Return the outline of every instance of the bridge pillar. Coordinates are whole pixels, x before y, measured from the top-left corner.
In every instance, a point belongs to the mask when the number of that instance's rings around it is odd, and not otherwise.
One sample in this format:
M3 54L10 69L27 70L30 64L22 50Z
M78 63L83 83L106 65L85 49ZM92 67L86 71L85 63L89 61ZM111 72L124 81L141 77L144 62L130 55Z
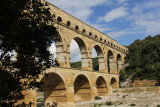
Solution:
M87 56L87 52L85 52L81 53L81 55L82 59L81 57L82 67L82 69L85 70L92 70L92 62L91 64L92 59L88 57Z
M99 71L101 72L105 72L106 67L104 57L98 57L99 67Z
M97 96L97 87L98 86L94 85L91 87L92 93L92 100L94 100L94 97Z
M60 67L65 67L70 68L70 56L69 58L70 53L65 51L66 52L56 52L57 57L56 55L57 59L58 62Z
M72 86L67 86L66 89L67 103L67 107L74 107L74 86L70 85Z
M113 59L111 60L110 61L110 70L111 72L110 73L118 74L116 73L117 71L117 64L115 60Z

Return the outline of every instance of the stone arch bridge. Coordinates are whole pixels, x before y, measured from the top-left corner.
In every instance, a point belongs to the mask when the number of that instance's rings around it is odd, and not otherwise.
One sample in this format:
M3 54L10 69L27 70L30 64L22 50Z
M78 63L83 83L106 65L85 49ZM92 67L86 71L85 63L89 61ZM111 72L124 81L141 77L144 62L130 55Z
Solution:
M54 25L57 29L57 35L55 39L56 50L56 54L57 60L61 67L53 67L45 71L44 70L45 76L41 75L38 81L42 82L43 86L45 104L49 103L52 104L52 102L57 102L60 107L70 107L74 106L74 102L83 101L93 100L95 96L104 96L112 94L112 89L116 89L119 88L119 73L124 63L124 58L128 52L127 48L119 44L108 36L99 31L85 23L67 13L51 4L49 4L50 9L54 19ZM70 45L72 40L76 41L80 49L81 55L81 64L82 66L81 70L74 69L70 68ZM99 71L93 73L92 60L92 51L94 47L98 55Z

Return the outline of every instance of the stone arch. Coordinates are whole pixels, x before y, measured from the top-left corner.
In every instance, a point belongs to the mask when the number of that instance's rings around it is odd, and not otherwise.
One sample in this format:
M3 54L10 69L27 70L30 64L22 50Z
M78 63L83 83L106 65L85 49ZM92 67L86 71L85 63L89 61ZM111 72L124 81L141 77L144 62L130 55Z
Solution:
M87 48L86 45L82 39L78 37L76 37L72 39L75 40L77 43L79 47L81 55L81 63L82 69L88 69L89 63L87 58L88 56Z
M118 85L117 80L113 77L112 76L110 84L112 87L112 89L118 89Z
M120 54L118 54L117 57L117 73L119 73L121 71L122 67L122 58Z
M86 33L86 30L84 29L81 31L84 33Z
M43 90L44 94L44 101L46 106L49 102L50 105L54 103L52 102L55 102L59 104L62 103L67 102L67 98L66 91L65 83L61 76L56 73L52 73L54 72L50 73L45 74L45 75L41 80Z
M98 45L96 45L93 47L96 51L98 56L99 70L100 71L105 71L105 64L104 55L102 50L100 46Z
M92 100L92 92L90 83L88 79L85 75L80 74L80 75L77 76L74 82L74 98L75 102L80 101L85 101Z
M62 21L62 19L59 15L57 18L57 22L61 23Z
M115 61L113 53L111 50L109 50L107 56L107 63L108 69L108 73L114 73L115 71Z
M77 31L79 31L79 26L77 24L75 27L76 32Z
M103 96L107 95L108 91L107 86L107 84L105 80L101 75L100 77L98 77L96 81L97 91L97 96Z
M71 22L69 21L67 21L67 25L68 27L71 26Z

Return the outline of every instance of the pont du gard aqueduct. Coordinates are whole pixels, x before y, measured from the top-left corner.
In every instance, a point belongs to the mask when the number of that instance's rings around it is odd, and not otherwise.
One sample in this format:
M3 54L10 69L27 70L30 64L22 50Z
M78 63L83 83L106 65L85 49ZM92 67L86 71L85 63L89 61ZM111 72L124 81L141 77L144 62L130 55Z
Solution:
M44 105L47 107L47 103L53 104L53 102L58 103L58 107L74 107L74 102L94 100L94 96L104 96L111 95L113 89L119 89L119 73L124 63L124 60L128 52L127 48L119 44L108 36L99 31L87 24L51 4L49 4L52 13L54 17L54 26L57 28L59 40L57 42L55 39L56 51L56 57L60 67L52 67L48 70L44 71L45 75L41 75L38 81L42 82L44 95ZM70 68L70 45L72 40L76 41L80 49L81 55L81 63L82 67L81 70ZM96 51L98 56L99 70L98 72L93 71L92 62L92 53L93 47ZM36 96L28 94L26 102L30 99L34 100L36 104Z

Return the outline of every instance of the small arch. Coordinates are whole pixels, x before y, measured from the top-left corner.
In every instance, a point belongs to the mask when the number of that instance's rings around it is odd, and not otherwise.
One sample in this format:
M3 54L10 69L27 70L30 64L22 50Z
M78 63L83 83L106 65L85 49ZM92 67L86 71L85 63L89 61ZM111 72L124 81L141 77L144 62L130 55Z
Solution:
M75 102L82 101L87 101L92 99L92 92L90 84L88 78L84 75L80 74L82 75L78 75L75 80L74 83L74 96Z
M109 73L113 73L113 72L115 68L114 64L115 64L113 52L110 50L108 52L107 58L108 72Z
M112 89L118 89L118 85L117 81L113 76L110 83L110 84L112 87Z
M77 24L75 27L76 32L77 31L79 31L79 28Z
M62 22L62 18L60 16L58 17L57 18L58 23L61 23Z
M82 33L85 33L87 31L84 29L83 28Z
M108 46L110 44L109 40L108 42Z
M72 24L71 23L70 21L67 21L67 25L68 27Z
M95 35L95 38L97 38L97 35Z
M106 40L103 41L106 43Z
M92 34L93 33L89 32L89 36L92 36Z
M45 105L48 103L53 104L53 102L55 102L59 104L60 103L68 102L67 101L66 89L65 84L63 80L60 76L61 75L59 75L55 73L49 73L45 75L41 80L43 90L44 94L44 97Z
M100 38L100 41L102 41L102 38Z
M96 82L97 90L97 96L103 96L107 95L108 91L107 86L105 79L101 76L99 77L98 78Z

